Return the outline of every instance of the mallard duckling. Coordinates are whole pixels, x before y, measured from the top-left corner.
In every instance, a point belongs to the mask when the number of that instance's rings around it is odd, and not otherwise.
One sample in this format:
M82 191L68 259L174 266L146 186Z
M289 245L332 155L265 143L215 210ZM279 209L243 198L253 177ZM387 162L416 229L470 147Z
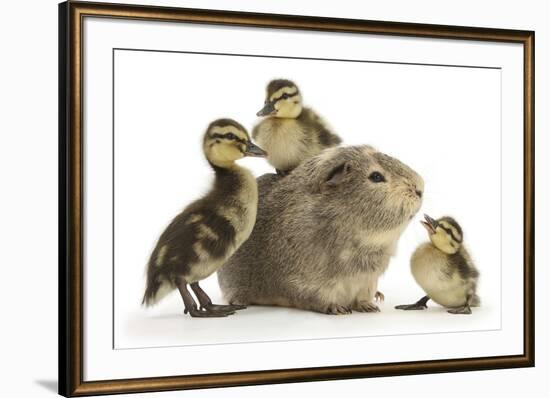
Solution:
M218 270L249 236L255 223L257 210L258 192L256 180L248 170L237 165L235 161L246 156L256 156L263 157L267 154L252 142L243 126L231 119L219 119L209 125L203 139L203 150L208 161L215 173L214 187L202 198L188 205L169 225L161 235L151 256L147 268L147 285L142 304L149 306L155 304L171 291L177 288L181 295L186 311L193 317L217 317L229 315L246 307L235 305L215 305L199 285L199 281L203 280ZM200 304L199 309L187 288L189 284Z
M268 152L267 160L276 169L278 174L284 175L293 169L304 160L316 155L326 148L336 146L341 143L341 139L329 130L322 120L312 109L303 107L301 94L297 86L291 80L279 79L270 82L267 87L264 107L256 115L267 117L256 125L252 133L254 140Z
M448 312L454 314L471 314L471 306L479 306L479 298L476 294L476 290L479 274L469 254L463 245L463 233L459 224L452 217L443 217L436 220L425 214L425 219L421 222L428 232L430 241L421 245L416 249L411 258L411 271L416 281L427 295L414 304L396 306L395 309L412 310L421 310L427 308L427 302L431 299L437 303L449 309Z

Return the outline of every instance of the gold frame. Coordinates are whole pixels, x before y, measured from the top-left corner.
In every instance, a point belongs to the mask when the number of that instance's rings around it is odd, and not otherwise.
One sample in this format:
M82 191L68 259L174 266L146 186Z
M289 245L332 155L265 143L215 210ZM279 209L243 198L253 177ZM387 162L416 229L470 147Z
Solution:
M433 25L280 15L129 5L77 2L69 1L59 5L59 149L60 156L59 181L59 393L65 396L76 396L246 385L415 374L534 366L535 349L534 308L534 70L534 31L526 31ZM162 21L169 21L338 32L343 32L518 43L524 47L524 317L524 351L522 355L364 365L262 371L117 380L83 381L82 320L82 299L83 277L82 247L83 243L82 216L83 208L82 197L82 28L83 19L88 16Z

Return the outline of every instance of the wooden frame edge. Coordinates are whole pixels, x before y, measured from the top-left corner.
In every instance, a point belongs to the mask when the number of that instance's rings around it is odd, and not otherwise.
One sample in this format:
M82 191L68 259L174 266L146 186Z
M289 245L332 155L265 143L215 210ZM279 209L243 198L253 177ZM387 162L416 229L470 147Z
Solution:
M274 14L206 9L197 9L127 4L72 1L67 1L80 15L115 18L152 20L170 22L181 22L219 24L254 27L270 27L280 29L297 29L354 33L362 33L436 38L509 42L523 42L528 39L533 31L475 27L399 22L381 21L281 14Z
M531 366L535 366L535 32L531 31L523 42L524 50L524 354L528 359Z
M59 258L59 394L66 396L78 396L236 386L402 375L496 369L535 366L534 219L534 183L535 154L534 150L535 32L529 31L357 20L190 9L70 1L59 4ZM372 365L312 368L149 378L83 382L82 332L82 186L82 77L81 60L82 20L83 16L89 16L251 26L423 37L521 43L524 47L524 254L524 355L481 358L456 359Z
M69 272L67 255L67 217L67 150L67 119L68 115L67 108L68 91L67 72L68 59L67 42L68 35L67 22L67 3L61 3L58 7L58 126L58 185L58 291L58 388L60 394L65 395L69 392L67 372L69 362L70 346L67 342L68 334L69 321L67 305L70 300L67 281Z
M525 356L511 356L507 357L461 359L459 360L428 361L375 365L368 365L314 368L244 372L223 374L180 376L82 382L73 392L73 396L104 395L126 393L133 393L227 387L304 382L324 381L346 379L415 375L434 373L442 373L527 367L534 366Z

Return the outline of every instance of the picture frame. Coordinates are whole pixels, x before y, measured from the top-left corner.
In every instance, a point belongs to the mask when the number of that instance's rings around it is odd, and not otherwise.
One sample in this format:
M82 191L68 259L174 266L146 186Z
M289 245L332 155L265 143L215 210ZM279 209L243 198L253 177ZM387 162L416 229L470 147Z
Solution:
M535 290L534 239L535 208L534 203L534 125L535 33L531 31L341 19L306 16L263 14L226 11L68 1L59 5L59 394L66 396L77 396L266 384L374 377L526 367L535 366L535 313L534 304ZM96 117L84 112L85 93L93 84L86 80L84 66L86 31L83 24L91 18L109 21L114 24L124 21L163 24L185 24L220 27L266 29L288 33L299 32L323 32L341 36L352 35L396 38L427 39L466 43L494 43L519 45L522 49L522 115L523 213L521 281L522 296L521 353L512 355L476 356L464 358L394 361L379 363L334 365L296 368L292 367L250 371L235 371L128 378L107 378L88 380L84 377L87 356L90 352L85 349L85 293L88 274L86 268L87 238L84 224L91 221L86 215L89 200L85 195L86 118Z

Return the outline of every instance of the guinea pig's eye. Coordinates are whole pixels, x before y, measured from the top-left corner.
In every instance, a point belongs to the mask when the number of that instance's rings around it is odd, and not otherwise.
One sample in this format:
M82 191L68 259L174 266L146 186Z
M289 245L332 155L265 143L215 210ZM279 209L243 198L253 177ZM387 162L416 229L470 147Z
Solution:
M369 175L369 180L375 183L385 182L386 181L384 177L381 173L377 172L374 172Z

